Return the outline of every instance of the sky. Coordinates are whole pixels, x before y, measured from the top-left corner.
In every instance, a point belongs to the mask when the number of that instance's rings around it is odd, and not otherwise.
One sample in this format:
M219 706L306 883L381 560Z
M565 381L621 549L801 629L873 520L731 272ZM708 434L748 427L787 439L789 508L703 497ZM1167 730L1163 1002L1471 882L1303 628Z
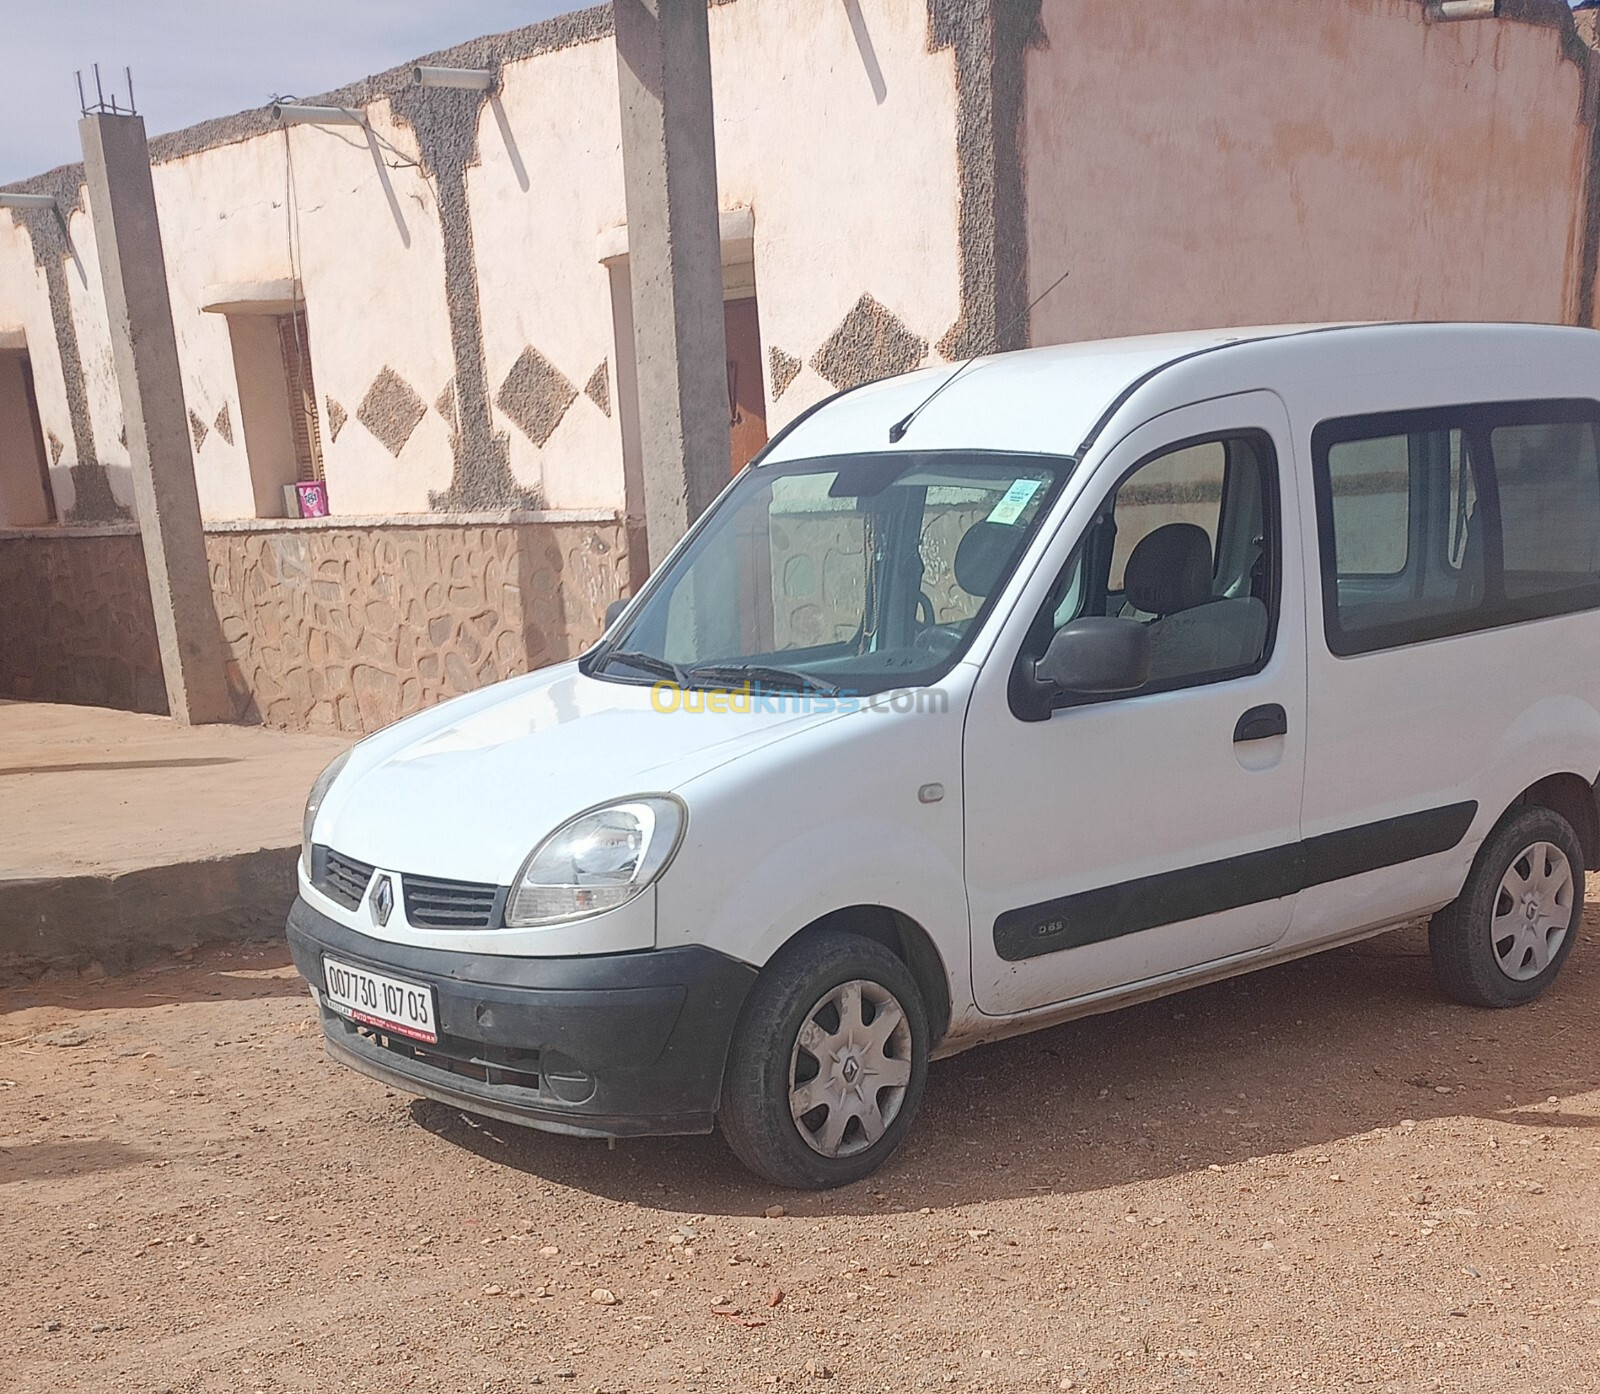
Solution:
M266 5L237 0L0 0L0 54L5 58L0 90L0 185L80 159L77 129L79 111L74 72L81 69L93 101L91 65L98 62L108 90L124 91L123 68L131 67L136 103L151 136L259 105L275 95L311 96L457 42L525 25L585 5L589 0L271 0Z

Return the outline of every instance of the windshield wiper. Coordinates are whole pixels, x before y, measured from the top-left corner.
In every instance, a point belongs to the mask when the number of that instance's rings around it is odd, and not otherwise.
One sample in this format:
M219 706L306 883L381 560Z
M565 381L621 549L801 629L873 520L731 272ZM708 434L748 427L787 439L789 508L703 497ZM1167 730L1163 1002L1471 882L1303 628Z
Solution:
M712 663L693 666L686 671L690 681L735 682L751 681L758 684L793 687L823 695L837 695L840 690L838 686L823 679L801 672L773 665L730 663Z
M639 651L613 649L602 656L593 666L595 673L614 663L623 663L655 676L670 679L681 688L687 688L690 684L689 678L680 666L667 660Z

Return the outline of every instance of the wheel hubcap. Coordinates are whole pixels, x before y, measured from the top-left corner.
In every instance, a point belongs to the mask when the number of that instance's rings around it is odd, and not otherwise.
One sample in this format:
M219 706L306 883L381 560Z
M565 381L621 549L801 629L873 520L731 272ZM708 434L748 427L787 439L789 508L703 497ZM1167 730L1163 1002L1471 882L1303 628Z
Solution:
M1506 976L1516 981L1529 981L1544 972L1555 958L1572 926L1575 882L1572 867L1565 853L1556 845L1540 841L1526 848L1513 860L1502 881L1496 899L1491 927L1491 938L1497 964Z
M813 1150L828 1158L848 1157L868 1149L879 1140L901 1110L910 1080L912 1041L906 1014L894 995L878 983L856 979L832 989L807 1014L790 1056L790 1109L800 1135Z

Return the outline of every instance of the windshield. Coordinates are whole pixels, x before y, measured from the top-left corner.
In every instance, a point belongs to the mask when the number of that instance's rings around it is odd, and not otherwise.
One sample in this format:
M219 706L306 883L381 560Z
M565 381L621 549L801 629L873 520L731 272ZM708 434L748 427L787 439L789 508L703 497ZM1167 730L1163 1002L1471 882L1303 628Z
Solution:
M894 452L761 465L747 470L715 509L689 548L656 578L637 613L584 659L585 672L612 680L726 687L749 681L756 688L864 694L937 681L960 656L1074 463L1066 457L975 452Z

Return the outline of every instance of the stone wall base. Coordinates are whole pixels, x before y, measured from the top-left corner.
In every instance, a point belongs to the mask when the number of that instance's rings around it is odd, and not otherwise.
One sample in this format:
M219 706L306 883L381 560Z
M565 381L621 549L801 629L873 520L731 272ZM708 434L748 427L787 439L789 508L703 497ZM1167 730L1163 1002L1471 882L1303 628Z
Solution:
M272 522L208 525L206 543L217 613L230 656L230 679L239 720L295 730L366 733L443 699L571 657L600 637L605 607L628 588L625 528L611 515L509 515L483 519L320 521L316 526ZM165 697L139 535L124 527L0 533L0 698L76 703L164 713Z
M167 712L166 695L140 536L129 529L42 530L0 538L0 698L90 705L157 714Z

